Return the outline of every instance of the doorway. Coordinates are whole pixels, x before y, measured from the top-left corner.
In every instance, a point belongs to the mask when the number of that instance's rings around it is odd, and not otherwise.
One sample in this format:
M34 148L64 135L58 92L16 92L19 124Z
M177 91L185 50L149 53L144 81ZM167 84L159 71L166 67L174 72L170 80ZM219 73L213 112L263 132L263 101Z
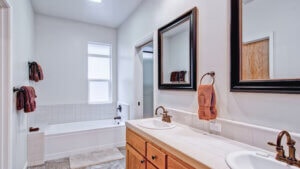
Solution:
M150 42L142 48L143 60L143 118L148 118L153 117L153 75L153 42Z
M136 73L136 79L137 86L136 90L137 96L136 94L137 100L137 109L136 107L138 118L149 118L153 117L154 94L153 91L154 85L153 87L154 81L153 64L153 42L152 40L137 48L136 70L135 75Z

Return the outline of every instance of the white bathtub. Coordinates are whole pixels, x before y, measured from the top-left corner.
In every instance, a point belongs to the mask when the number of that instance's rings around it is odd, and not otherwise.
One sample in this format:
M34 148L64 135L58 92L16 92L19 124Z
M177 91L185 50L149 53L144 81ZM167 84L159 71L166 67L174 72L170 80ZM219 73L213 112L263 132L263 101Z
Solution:
M103 148L120 147L125 146L125 125L123 121L119 124L115 124L114 120L108 120L88 121L50 125L45 128L45 160L49 160L61 158L70 156L76 154L92 151Z

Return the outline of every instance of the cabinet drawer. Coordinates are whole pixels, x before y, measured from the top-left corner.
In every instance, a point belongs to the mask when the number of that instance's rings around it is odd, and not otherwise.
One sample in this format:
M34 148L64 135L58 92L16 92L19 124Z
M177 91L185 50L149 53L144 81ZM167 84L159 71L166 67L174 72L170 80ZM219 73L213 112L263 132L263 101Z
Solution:
M128 129L126 131L126 140L128 144L129 144L140 153L145 156L146 154L146 141L142 138L132 131Z
M185 166L181 163L173 158L169 156L167 157L168 161L168 169L189 169L189 168Z
M146 169L146 159L141 155L134 149L128 144L126 146L127 155L126 153L126 169Z
M165 169L166 163L166 154L164 153L160 150L154 146L150 143L147 143L147 159L157 167L160 169Z

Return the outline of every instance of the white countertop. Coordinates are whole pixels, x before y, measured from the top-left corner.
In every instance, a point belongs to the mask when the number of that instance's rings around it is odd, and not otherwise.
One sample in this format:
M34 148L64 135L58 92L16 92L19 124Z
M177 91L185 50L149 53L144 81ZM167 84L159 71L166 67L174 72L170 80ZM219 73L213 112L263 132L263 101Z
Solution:
M204 164L205 165L210 168L217 169L229 169L225 161L226 155L232 152L249 150L252 151L262 151L273 155L273 154L264 150L242 143L222 137L205 132L188 126L173 122L177 126L170 129L163 130L159 130L147 129L139 126L138 124L144 121L150 119L142 119L140 120L131 120L126 122L126 126L147 139L153 142L158 146L161 147L167 151L182 159L192 166L196 168Z

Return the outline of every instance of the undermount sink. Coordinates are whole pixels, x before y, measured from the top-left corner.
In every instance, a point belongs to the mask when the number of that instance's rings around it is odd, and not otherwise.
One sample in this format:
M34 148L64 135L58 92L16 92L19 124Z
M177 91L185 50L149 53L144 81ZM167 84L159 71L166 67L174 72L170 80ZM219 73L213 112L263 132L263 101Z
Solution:
M297 167L291 166L283 162L278 161L272 156L267 154L267 153L251 151L240 151L238 152L234 152L227 155L226 160L227 165L232 169L298 169Z
M161 130L170 129L175 127L175 124L171 123L164 122L160 119L144 119L146 120L142 120L138 125L142 127L150 129Z

